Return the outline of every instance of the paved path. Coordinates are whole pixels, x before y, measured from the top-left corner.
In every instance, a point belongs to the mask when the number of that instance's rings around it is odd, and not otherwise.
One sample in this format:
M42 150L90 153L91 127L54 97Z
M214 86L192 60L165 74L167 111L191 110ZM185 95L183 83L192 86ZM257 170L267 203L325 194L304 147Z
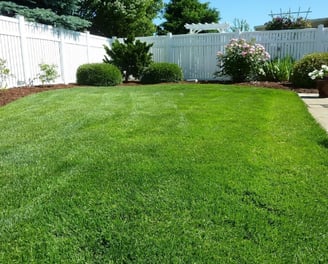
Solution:
M309 111L317 121L327 132L328 134L328 98L320 98L319 99L318 94L312 94L300 93L299 95L305 103L307 106Z

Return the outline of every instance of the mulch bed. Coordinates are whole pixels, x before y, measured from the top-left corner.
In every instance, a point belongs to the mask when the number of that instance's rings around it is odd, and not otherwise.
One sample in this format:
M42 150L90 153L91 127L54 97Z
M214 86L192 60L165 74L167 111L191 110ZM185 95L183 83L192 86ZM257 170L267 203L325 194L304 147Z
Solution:
M12 88L4 90L0 90L0 107L7 104L22 97L32 94L51 90L72 88L78 86L75 84L59 84L55 85L38 86L30 87L22 87ZM282 89L295 91L297 93L318 93L318 89L312 89L296 88L292 87L290 83L268 82L248 82L244 83L238 83L233 85L263 87L278 89ZM141 85L137 82L127 82L129 83L124 83L119 86ZM218 83L216 82L200 82L200 84L205 83Z
M0 90L0 106L1 106L5 105L22 97L32 94L46 91L58 89L65 89L74 87L77 85L71 84L67 85L63 84L59 84L57 85L47 85L43 86L25 87L18 87Z

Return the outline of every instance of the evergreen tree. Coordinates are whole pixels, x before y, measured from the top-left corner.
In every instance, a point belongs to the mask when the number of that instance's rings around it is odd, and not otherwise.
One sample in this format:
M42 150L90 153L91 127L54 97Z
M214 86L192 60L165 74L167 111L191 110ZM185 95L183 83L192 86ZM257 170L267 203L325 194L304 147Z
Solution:
M89 28L91 33L108 37L116 36L117 37L127 37L128 35L141 36L151 35L156 32L156 27L152 21L163 7L163 0L68 0L15 0L13 1L0 1L0 15L10 16L23 15L29 21L62 27L74 30L83 30Z
M77 13L81 1L79 0L12 0L14 1L9 1L26 7L27 7L31 9L37 8L50 9L58 15L74 15Z
M125 81L128 81L130 75L136 78L140 77L142 72L145 68L149 66L152 61L152 54L150 53L150 49L153 44L148 44L139 40L137 40L133 37L129 36L128 38L124 40L124 43L121 43L117 40L113 43L111 49L107 45L104 46L107 56L105 54L104 62L113 64L119 68L125 78Z
M90 22L77 16L79 7L80 0L71 0L67 1L61 0L52 1L48 0L41 0L37 1L27 0L25 1L17 0L15 1L4 1L0 2L0 14L6 16L12 16L20 15L24 16L26 20L54 26L61 27L68 29L75 30L82 30L86 29L91 26Z

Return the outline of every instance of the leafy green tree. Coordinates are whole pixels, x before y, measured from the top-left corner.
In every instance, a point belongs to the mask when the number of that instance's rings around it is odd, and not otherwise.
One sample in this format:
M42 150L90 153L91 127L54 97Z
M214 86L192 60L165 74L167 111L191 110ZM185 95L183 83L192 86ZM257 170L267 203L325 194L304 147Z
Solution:
M78 10L78 6L79 0L61 1L28 1L4 1L0 2L0 14L3 15L12 17L16 15L20 15L24 16L26 20L64 28L74 30L82 30L86 29L91 26L90 22L77 16L72 15L77 14Z
M104 46L107 56L105 54L104 63L110 63L118 67L121 71L126 81L128 81L131 75L136 78L139 78L144 68L148 67L152 61L152 54L150 53L150 49L153 44L148 44L139 40L135 40L135 38L131 36L124 40L124 43L121 43L117 40L113 43L111 48L105 45Z
M170 32L174 34L184 34L189 31L183 26L187 23L216 23L220 20L219 13L216 9L209 7L209 3L201 3L197 0L172 0L167 4L165 5L164 14L163 16L166 21L159 26L158 32L159 34L167 32Z
M94 34L110 37L114 36L119 37L127 37L128 35L141 36L151 35L156 32L156 27L152 21L163 7L163 0L68 0L15 0L13 1L0 1L0 14L7 16L23 15L29 21L62 27L74 30L83 30L88 29Z
M90 31L95 34L104 35L110 37L114 36L119 37L126 37L130 35L137 36L144 36L151 35L156 32L156 28L153 22L154 19L163 6L163 0L133 0L135 1L127 0L84 0L81 4L80 15L90 20L93 24Z

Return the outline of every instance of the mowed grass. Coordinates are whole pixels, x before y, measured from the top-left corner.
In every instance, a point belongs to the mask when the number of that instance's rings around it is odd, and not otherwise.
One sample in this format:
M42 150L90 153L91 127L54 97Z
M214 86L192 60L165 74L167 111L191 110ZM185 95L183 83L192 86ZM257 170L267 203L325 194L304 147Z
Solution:
M293 92L269 89L213 85L173 84L166 85L107 88L79 88L46 92L25 97L0 109L0 263L328 263L328 136L312 118L301 100Z

